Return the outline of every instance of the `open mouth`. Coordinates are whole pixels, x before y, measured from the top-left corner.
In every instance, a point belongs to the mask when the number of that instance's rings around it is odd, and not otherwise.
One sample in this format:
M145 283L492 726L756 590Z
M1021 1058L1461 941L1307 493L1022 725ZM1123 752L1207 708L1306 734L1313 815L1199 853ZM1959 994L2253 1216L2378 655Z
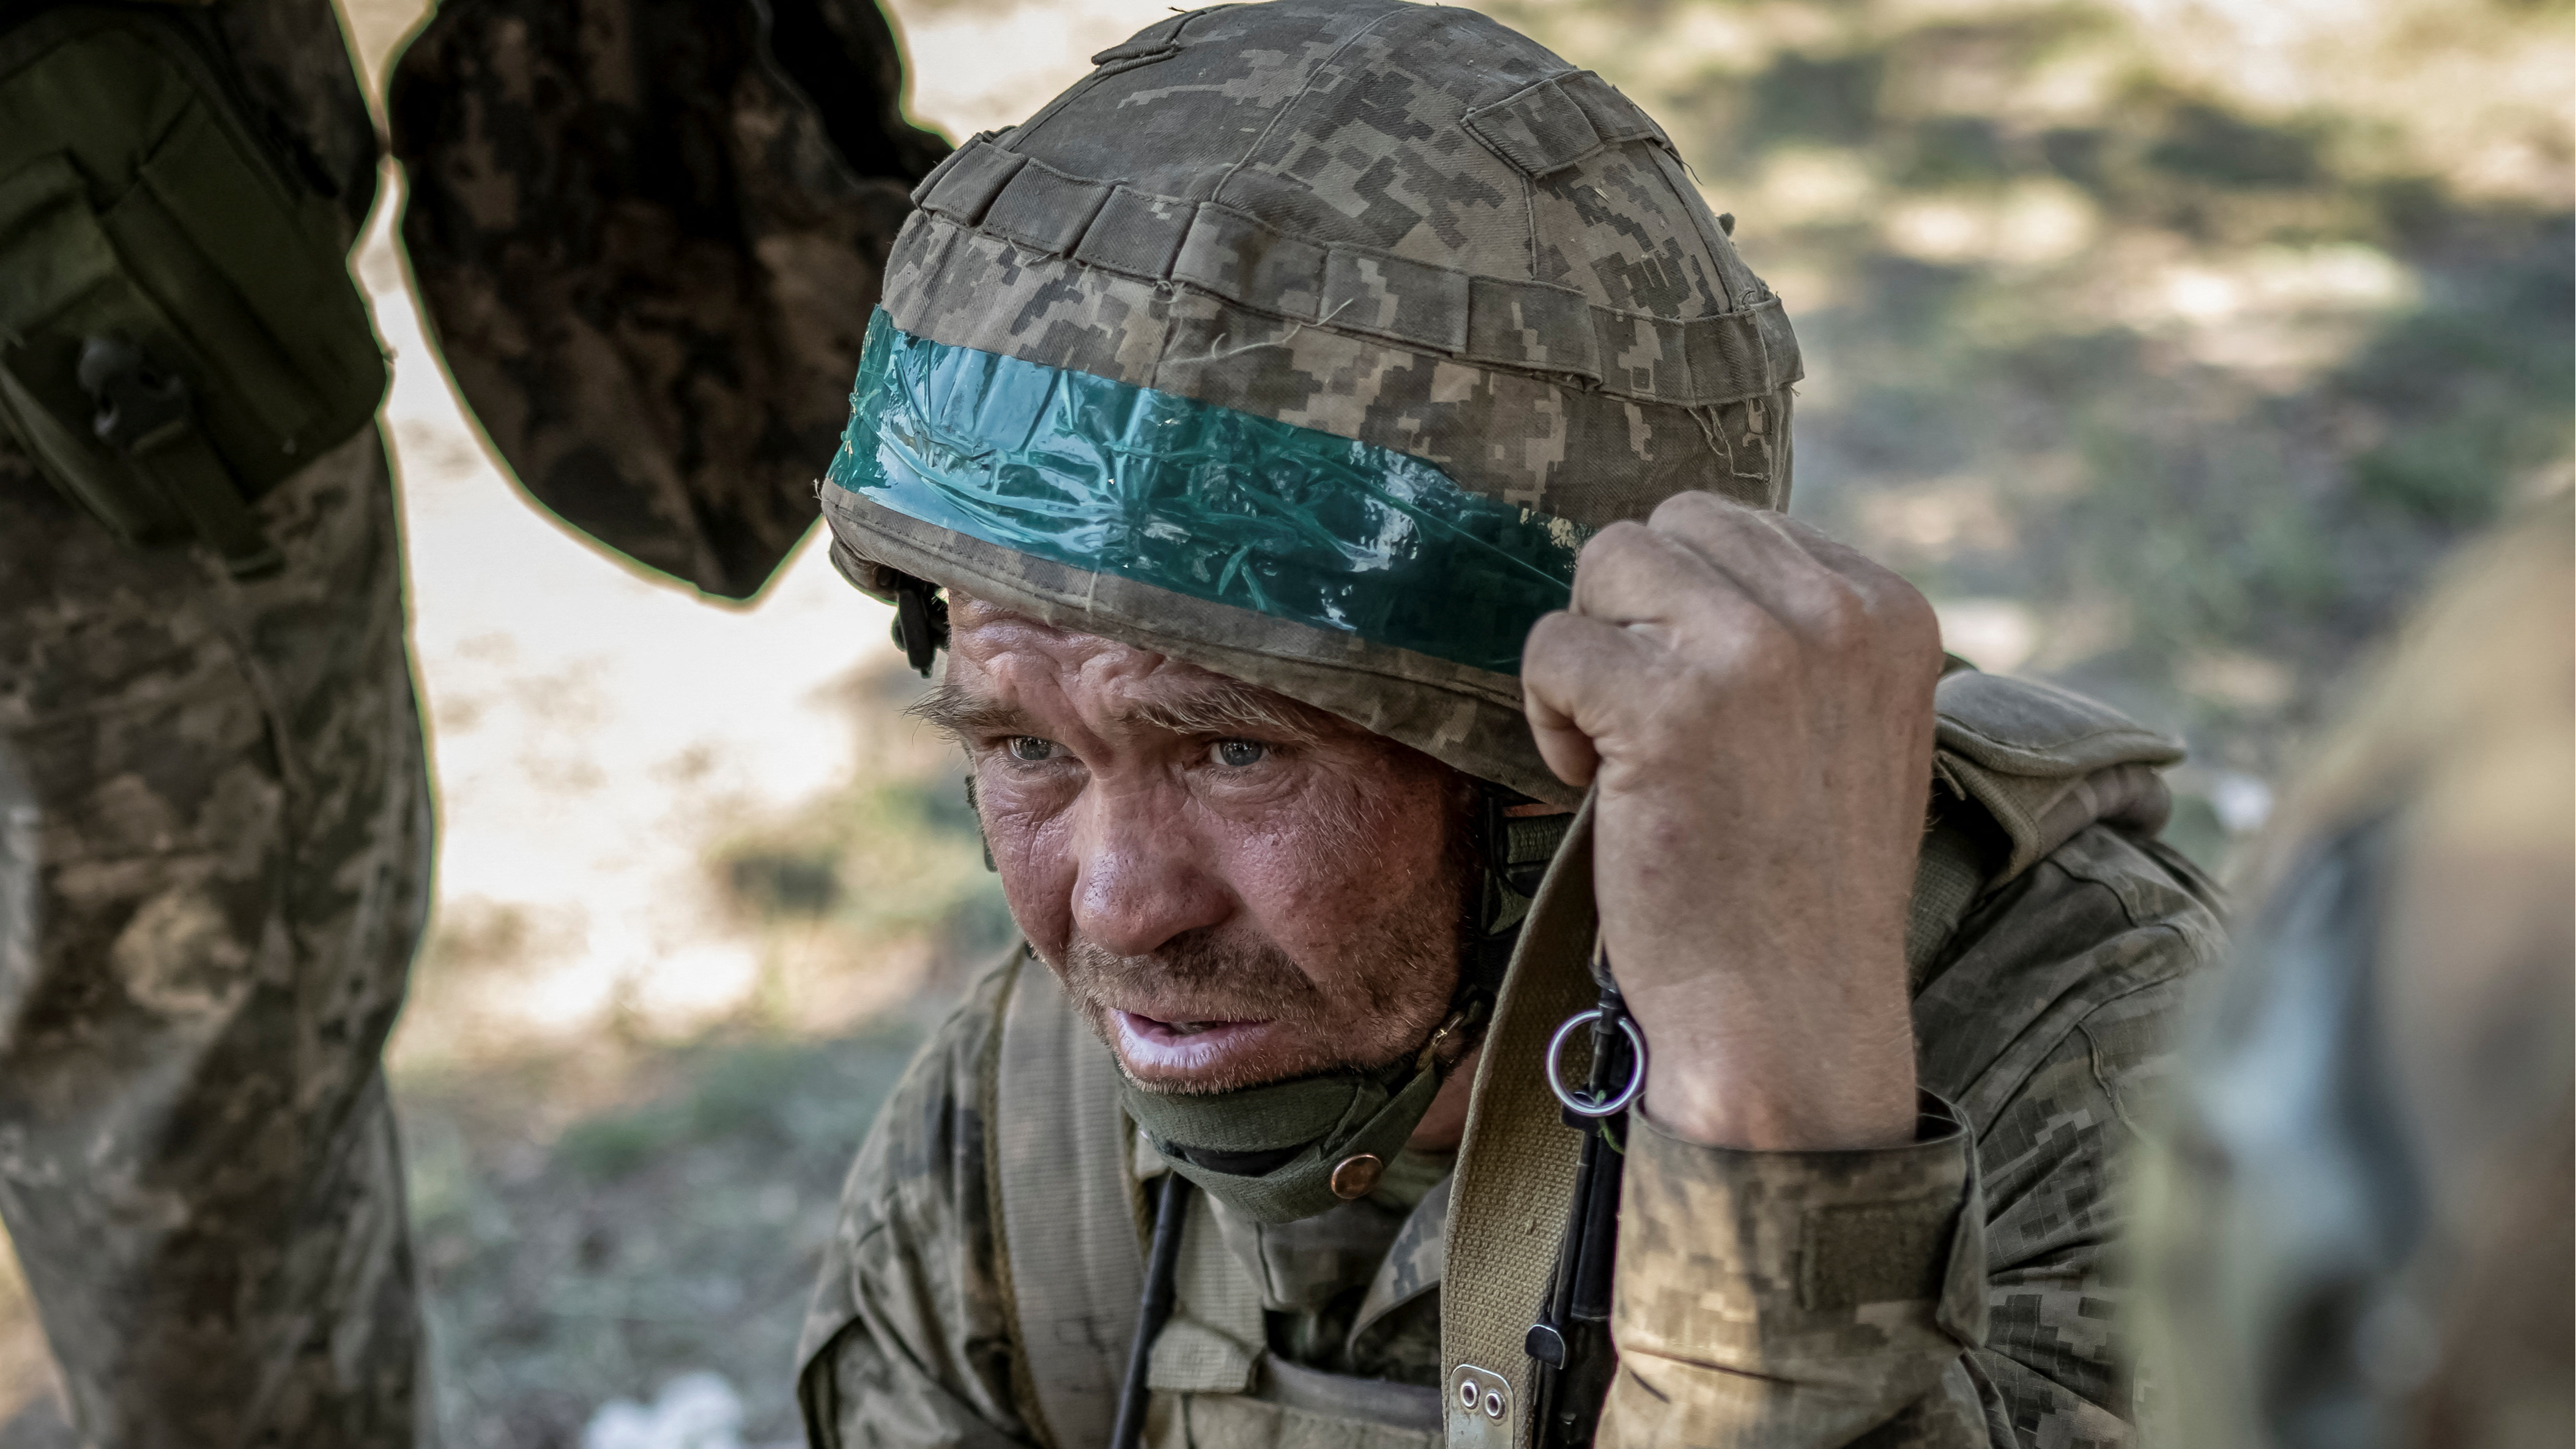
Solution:
M1239 1027L1254 1026L1262 1023L1252 1021L1217 1019L1179 1020L1165 1019L1117 1009L1114 1013L1131 1032L1160 1039L1177 1040L1190 1039Z
M1182 1081L1227 1069L1274 1036L1277 1024L1267 1020L1167 1019L1114 1009L1109 1013L1116 1029L1117 1049L1132 1073L1145 1080Z

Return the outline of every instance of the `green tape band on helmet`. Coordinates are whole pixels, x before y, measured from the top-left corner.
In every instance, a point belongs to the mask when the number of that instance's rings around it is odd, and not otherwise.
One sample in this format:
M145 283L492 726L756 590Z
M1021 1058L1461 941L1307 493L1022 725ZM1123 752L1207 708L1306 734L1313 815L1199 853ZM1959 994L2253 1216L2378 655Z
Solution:
M895 511L1004 548L1499 673L1517 675L1525 634L1542 614L1568 605L1577 551L1589 531L1567 520L1473 494L1421 458L1169 393L906 335L880 309L873 317L852 398L853 413L828 481Z

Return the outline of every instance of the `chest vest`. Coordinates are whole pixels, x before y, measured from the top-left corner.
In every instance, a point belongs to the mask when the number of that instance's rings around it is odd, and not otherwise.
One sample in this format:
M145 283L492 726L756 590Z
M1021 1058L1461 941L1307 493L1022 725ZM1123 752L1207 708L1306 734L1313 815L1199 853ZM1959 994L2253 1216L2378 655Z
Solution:
M1260 1282L1222 1240L1205 1194L1194 1194L1182 1237L1173 1316L1150 1350L1149 1449L1426 1449L1520 1449L1528 1443L1526 1334L1557 1256L1580 1139L1564 1127L1539 1067L1548 1034L1595 995L1585 964L1595 933L1588 804L1538 890L1486 1039L1450 1199L1442 1286L1442 1387L1426 1388L1317 1372L1268 1353ZM986 1110L994 1156L986 1177L1014 1329L1014 1386L1025 1415L1054 1449L1092 1449L1108 1440L1144 1277L1148 1181L1162 1170L1120 1110L1117 1067L1045 968L1024 957L1010 988ZM1961 671L1941 681L1933 803L1908 924L1906 956L1918 990L1974 903L2095 822L2151 837L2162 826L2169 801L2156 770L2182 758L2179 745L2084 698L2032 683Z

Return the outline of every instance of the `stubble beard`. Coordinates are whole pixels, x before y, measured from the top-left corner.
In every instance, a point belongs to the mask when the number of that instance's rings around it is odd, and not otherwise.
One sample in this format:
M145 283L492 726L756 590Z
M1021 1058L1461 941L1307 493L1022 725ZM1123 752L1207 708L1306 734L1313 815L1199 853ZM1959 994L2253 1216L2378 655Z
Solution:
M1180 1019L1205 1021L1271 1021L1283 1028L1259 1053L1187 1082L1139 1082L1150 1090L1186 1095L1211 1094L1347 1070L1377 1072L1417 1053L1448 1013L1463 960L1462 904L1466 881L1454 870L1420 898L1381 912L1346 948L1332 997L1275 943L1192 931L1143 956L1122 957L1076 935L1056 969L1094 1031L1117 1057L1118 1029L1111 1016L1114 1003L1151 1001ZM1121 1057L1120 1072L1136 1080Z

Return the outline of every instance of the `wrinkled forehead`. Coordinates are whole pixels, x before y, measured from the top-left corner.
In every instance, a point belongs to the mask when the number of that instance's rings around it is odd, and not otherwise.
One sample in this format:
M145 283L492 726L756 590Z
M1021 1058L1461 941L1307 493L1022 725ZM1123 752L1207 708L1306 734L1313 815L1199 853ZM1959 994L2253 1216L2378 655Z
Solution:
M1052 706L1070 710L1100 727L1208 736L1252 730L1270 737L1308 739L1365 732L1336 717L1268 689L1123 641L1042 621L999 604L951 592L951 669L913 713L962 738L1028 725Z

